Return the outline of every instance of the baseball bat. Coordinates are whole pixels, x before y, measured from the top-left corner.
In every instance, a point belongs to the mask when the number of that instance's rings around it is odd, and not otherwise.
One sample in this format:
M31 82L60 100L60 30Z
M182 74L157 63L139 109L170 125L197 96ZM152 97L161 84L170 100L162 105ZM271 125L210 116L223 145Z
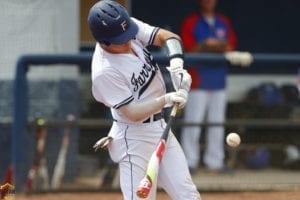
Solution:
M36 120L37 126L37 138L36 151L32 166L31 167L28 173L27 182L27 190L31 190L34 188L41 187L44 189L48 189L48 171L46 166L45 151L45 143L47 131L47 129L45 125L45 120L41 118L40 118ZM37 178L41 178L42 184L40 185L36 184Z
M172 109L165 129L161 137L155 150L152 154L147 167L146 174L142 180L141 180L136 193L138 197L143 198L147 198L149 194L153 184L156 183L158 172L159 170L159 166L163 157L164 152L166 147L166 143L168 139L170 130L175 120L175 118L178 107L177 105L174 105Z
M39 169L38 167L37 173L38 171L38 176L41 177L42 180L41 185L38 186L45 190L49 189L49 178L48 173L47 162L45 157L44 155L41 159Z
M75 119L73 115L68 115L67 118L67 125L65 129L61 146L57 160L54 170L52 179L51 184L51 188L53 189L57 189L60 187L65 171L66 160L67 152L69 144L69 140L71 129L71 124L74 120Z

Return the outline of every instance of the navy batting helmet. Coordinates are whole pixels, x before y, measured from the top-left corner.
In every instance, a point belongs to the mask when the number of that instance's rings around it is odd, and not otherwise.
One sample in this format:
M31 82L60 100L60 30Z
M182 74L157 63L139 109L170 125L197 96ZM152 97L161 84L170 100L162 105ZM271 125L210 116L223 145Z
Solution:
M88 22L91 31L94 37L98 42L108 44L112 43L113 44L121 44L126 42L134 38L138 31L138 27L134 21L130 18L125 8L118 3L113 1L107 0L102 0L94 5L89 11Z

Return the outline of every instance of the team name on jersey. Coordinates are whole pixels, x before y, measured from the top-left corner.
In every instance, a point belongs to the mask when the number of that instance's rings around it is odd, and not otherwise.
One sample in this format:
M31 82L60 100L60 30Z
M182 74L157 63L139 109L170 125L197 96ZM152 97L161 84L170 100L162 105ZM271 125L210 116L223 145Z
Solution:
M142 51L144 52L145 60L147 63L148 64L144 64L140 72L138 73L133 72L131 79L131 83L133 87L134 92L137 92L139 89L139 96L138 94L139 98L147 88L153 79L158 69L158 65L157 64L153 59L152 55L145 49Z

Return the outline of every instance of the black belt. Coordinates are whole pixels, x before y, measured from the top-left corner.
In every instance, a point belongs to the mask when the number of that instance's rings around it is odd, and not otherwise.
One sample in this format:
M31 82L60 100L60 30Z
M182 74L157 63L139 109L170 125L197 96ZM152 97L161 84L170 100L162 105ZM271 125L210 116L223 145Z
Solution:
M142 122L143 123L148 123L157 121L163 118L163 112L161 112L156 114L155 114L151 116ZM113 119L113 121L118 122L116 119ZM153 118L153 120L150 119Z
M163 118L163 116L162 112L155 114L151 116L150 117L143 121L143 123L150 123L151 121L152 116L153 118L152 122L157 121Z

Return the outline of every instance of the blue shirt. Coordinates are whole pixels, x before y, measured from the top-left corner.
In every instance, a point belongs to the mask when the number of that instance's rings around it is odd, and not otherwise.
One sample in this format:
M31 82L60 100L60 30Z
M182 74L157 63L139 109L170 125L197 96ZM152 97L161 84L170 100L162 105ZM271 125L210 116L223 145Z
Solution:
M228 41L230 45L234 48L236 44L235 36L228 21L226 17L216 14L214 18L214 22L211 26L206 19L198 14L194 14L186 18L183 25L182 34L183 43L187 51L192 46L198 43L204 42L207 38L214 38L219 40ZM194 70L197 74L192 75L193 81L198 78L197 84L192 86L194 88L210 90L215 90L224 89L226 85L227 66L199 66Z

